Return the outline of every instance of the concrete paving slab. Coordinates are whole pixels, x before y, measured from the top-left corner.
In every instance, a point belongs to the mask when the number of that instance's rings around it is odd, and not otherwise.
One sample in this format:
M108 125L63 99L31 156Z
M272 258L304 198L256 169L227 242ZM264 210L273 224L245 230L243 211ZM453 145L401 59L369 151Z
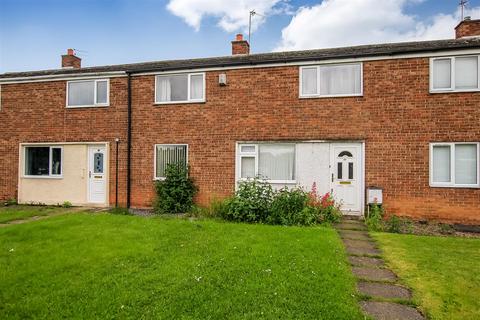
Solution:
M364 301L360 303L360 304L365 313L378 320L421 320L425 318L414 308L405 305L388 302Z
M358 278L371 281L394 282L397 278L395 274L391 271L387 269L374 268L364 267L353 267L352 270L353 274Z
M384 263L382 259L370 257L358 256L348 256L348 258L351 264L355 266L374 267L379 267L384 266Z
M366 295L377 298L392 299L396 299L411 300L411 292L407 289L403 287L391 284L370 282L360 281L357 285L359 292Z

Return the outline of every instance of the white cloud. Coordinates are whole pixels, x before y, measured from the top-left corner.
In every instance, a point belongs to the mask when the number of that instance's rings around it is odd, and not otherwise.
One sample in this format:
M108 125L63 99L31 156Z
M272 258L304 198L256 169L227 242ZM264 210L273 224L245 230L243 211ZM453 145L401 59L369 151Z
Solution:
M454 38L454 28L460 19L458 11L452 14L441 14L422 21L416 16L405 12L405 8L408 4L412 6L424 0L325 0L314 6L300 8L293 17L289 25L282 30L282 39L279 45L275 50L294 50L343 46L403 41ZM480 7L469 9L467 13L473 18L480 17Z
M226 31L231 32L238 30L244 31L248 29L249 13L252 9L261 14L263 16L256 15L252 21L252 29L254 30L265 21L265 15L276 14L284 10L289 8L288 4L283 0L234 0L230 1L220 0L170 0L167 6L168 10L177 16L181 17L189 25L198 31L200 28L202 20L206 17L213 17L218 19L218 25Z

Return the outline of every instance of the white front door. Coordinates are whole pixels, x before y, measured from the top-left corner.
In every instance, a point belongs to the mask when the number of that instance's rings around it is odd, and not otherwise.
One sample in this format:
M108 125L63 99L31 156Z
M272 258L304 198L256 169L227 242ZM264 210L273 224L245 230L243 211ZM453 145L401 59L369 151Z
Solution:
M89 164L88 181L88 202L93 203L106 203L106 150L105 146L89 146L88 149Z
M331 189L334 199L341 203L341 208L344 213L355 214L361 214L362 196L362 181L363 177L362 166L362 145L359 143L332 143L330 151L331 185Z

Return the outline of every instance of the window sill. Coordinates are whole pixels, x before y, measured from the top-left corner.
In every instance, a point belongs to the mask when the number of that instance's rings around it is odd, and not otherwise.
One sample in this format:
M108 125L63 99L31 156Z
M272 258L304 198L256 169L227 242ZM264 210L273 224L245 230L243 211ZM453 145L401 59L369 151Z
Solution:
M50 179L59 180L63 179L63 176L31 176L25 175L21 177L24 179Z
M479 189L480 187L480 185L456 185L438 184L433 184L431 182L429 186L432 188L456 188L473 189Z
M206 103L206 100L193 100L191 101L179 101L161 102L154 102L155 107L156 106L163 105L182 104L199 104Z
M363 93L359 94L352 94L334 95L301 95L300 94L299 99L307 99L326 98L339 98L358 97L363 97Z
M66 106L67 109L71 109L84 108L103 108L111 106L108 104L99 104L97 105L89 105L73 106Z
M157 177L153 178L153 181L163 181L167 178L165 177Z
M259 179L259 181L264 182L270 184L297 184L297 181L295 180L267 180ZM254 181L253 180L253 178L241 178L237 181L240 182Z
M480 92L480 89L478 88L476 89L465 89L461 90L451 89L440 89L436 90L434 89L430 89L429 93L432 94L452 93L471 93Z

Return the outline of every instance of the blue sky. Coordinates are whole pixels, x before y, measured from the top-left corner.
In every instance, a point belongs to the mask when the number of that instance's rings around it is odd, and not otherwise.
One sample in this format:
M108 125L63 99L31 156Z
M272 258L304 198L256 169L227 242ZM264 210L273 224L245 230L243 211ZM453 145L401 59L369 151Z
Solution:
M243 32L247 29L248 9L260 9L265 17L256 17L255 31L252 37L252 52L258 52L325 47L391 41L417 40L454 37L452 24L458 23L458 0L338 0L310 1L290 0L240 0L226 1L222 4L213 0L6 0L0 0L0 73L5 72L59 68L60 56L69 48L76 48L84 66L103 65L157 60L230 55L230 42L237 32ZM475 18L480 12L480 0L470 0L469 13Z

